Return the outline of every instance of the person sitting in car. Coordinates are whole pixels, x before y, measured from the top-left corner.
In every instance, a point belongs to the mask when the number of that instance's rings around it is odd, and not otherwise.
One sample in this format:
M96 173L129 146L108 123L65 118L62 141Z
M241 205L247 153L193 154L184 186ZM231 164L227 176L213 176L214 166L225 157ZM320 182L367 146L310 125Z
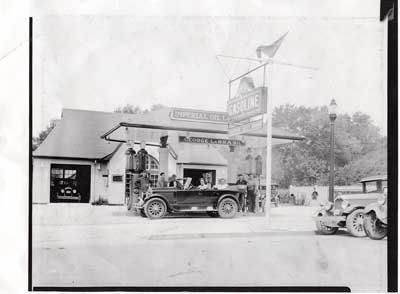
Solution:
M178 187L179 185L178 180L177 182L177 178L175 174L174 173L171 177L171 178L168 185L170 187Z
M228 188L228 184L227 184L225 179L224 178L220 178L218 181L218 184L213 187L216 189L221 190L226 189Z
M200 178L200 185L197 187L201 190L204 190L209 188L209 187L206 183L204 179L205 178Z

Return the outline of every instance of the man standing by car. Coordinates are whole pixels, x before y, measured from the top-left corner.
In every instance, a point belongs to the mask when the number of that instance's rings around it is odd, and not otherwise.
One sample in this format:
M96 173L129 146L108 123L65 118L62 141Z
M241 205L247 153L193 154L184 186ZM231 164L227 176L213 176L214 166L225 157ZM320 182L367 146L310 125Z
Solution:
M240 194L239 199L239 211L244 212L246 211L245 196L246 191L247 187L247 182L244 178L242 174L240 174L239 173L237 183L236 181L237 188Z
M142 199L143 193L146 193L150 188L151 190L152 181L150 180L149 173L145 171L143 171L135 183L135 189L136 187L139 191L139 198Z
M249 177L247 183L247 202L248 210L253 213L255 212L256 201L256 197L257 183L252 174L249 174Z

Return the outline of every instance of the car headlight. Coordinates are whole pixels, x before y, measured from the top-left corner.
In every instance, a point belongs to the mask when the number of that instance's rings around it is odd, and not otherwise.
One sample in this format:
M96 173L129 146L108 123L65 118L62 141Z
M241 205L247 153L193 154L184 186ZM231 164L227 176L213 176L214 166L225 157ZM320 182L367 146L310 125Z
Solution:
M343 200L342 204L341 205L342 208L345 209L351 204L346 200Z
M386 200L386 195L384 194L382 194L378 196L378 198L377 202L381 205L385 204Z
M72 192L75 193L77 192L76 189L73 189Z
M61 193L64 193L64 189L61 189Z
M324 206L325 210L329 211L330 210L333 208L333 203L328 201Z

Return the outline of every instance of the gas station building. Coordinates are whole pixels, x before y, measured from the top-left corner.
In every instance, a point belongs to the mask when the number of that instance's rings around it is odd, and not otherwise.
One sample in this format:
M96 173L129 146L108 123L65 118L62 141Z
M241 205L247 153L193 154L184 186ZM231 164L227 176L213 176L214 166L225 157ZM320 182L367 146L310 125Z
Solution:
M177 108L163 108L155 111L138 114L131 114L68 109L62 111L61 119L43 142L33 153L33 203L47 203L56 202L56 195L61 185L72 182L82 197L79 202L90 203L99 199L107 199L109 204L124 204L130 178L126 170L126 150L131 146L138 152L141 141L146 143L146 150L149 154L146 167L155 183L161 171L165 173L167 178L174 174L179 178L191 177L195 186L201 177L210 176L214 185L219 178L225 178L230 183L234 183L238 173L249 173L258 174L265 178L265 164L266 128L233 137L229 137L227 122L228 114L224 112ZM272 145L283 144L303 139L303 137L272 128Z

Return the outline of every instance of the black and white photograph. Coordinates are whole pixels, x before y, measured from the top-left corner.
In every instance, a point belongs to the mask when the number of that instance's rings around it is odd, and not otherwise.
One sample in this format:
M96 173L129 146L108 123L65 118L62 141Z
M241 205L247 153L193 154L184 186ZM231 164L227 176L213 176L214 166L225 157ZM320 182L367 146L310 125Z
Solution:
M391 165L397 166L397 153L388 153L388 139L393 131L388 116L390 110L388 81L389 37L398 16L394 4L383 7L380 0L320 1L301 0L297 1L182 1L113 1L31 2L30 35L30 170L20 189L30 189L25 198L29 216L29 291L169 291L173 290L280 291L321 291L384 292L393 291L393 268L387 265L398 258L387 251L393 228L397 239L397 199L397 179L389 171ZM9 59L21 49L4 47ZM396 209L396 218L388 218L389 209ZM4 124L4 134L10 131Z

